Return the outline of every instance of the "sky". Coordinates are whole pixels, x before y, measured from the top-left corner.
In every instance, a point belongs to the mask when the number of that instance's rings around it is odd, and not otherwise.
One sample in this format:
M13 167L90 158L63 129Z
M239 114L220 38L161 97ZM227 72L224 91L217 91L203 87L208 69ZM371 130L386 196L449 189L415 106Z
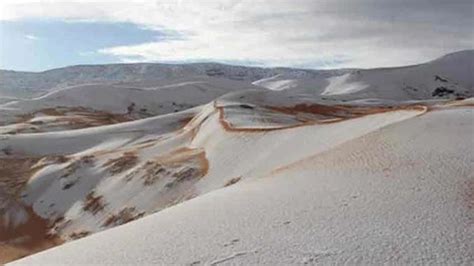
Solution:
M218 0L106 1L45 1L1 0L0 5L0 68L25 71L40 71L70 65L87 64L147 62L167 62L180 63L213 61L233 64L317 68L364 68L398 66L425 62L451 52L474 48L474 0L318 0Z

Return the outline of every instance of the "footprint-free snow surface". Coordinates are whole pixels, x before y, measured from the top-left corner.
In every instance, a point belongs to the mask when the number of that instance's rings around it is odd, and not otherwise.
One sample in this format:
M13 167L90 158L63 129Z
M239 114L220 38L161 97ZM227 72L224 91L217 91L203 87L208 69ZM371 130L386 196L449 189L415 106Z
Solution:
M9 95L0 107L0 262L6 262L30 255L12 264L178 264L183 265L260 264L471 264L474 260L474 108L472 67L474 60L473 51L463 51L420 65L389 69L320 71L312 70L249 68L214 64L168 65L145 64L74 67L27 75L29 79L37 79L44 96L26 98L22 95ZM15 86L15 78L26 73L8 73L7 84Z

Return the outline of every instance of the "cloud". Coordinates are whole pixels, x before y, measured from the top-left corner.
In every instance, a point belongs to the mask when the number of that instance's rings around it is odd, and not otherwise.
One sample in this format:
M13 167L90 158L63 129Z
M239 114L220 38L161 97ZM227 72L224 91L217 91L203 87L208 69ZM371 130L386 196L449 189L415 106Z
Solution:
M35 36L36 35L32 35L26 34L28 35L24 35L24 36L26 39L36 41L34 40L39 40L39 37Z
M13 20L35 18L90 21L130 22L149 29L171 32L174 37L136 45L102 48L99 53L115 56L125 61L198 61L247 62L271 66L346 67L367 67L411 64L432 59L445 53L463 49L472 49L474 45L474 32L472 28L474 13L474 3L470 0L447 1L437 0L364 0L358 1L336 0L243 0L199 1L164 1L90 2L80 1L55 3L48 1L31 3L2 1L0 5L0 20Z

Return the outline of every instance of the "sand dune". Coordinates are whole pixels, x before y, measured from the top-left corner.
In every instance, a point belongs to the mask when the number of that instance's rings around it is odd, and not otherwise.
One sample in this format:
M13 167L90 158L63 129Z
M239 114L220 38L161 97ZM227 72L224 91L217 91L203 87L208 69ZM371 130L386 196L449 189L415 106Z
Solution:
M471 200L472 166L474 143L468 140L474 132L471 124L473 111L470 107L435 111L396 123L343 143L327 151L309 156L290 164L274 169L260 178L249 180L212 192L132 223L47 251L17 262L30 264L58 262L71 263L113 263L216 264L222 262L242 264L266 264L329 263L369 264L395 263L406 264L426 263L443 264L467 264L474 259L472 240L472 211ZM77 256L79 250L87 252L90 256Z
M14 100L0 105L0 199L0 233L1 261L6 262L66 242L61 246L17 261L26 264L95 264L111 263L206 264L234 263L245 264L347 263L352 264L405 264L410 263L461 264L473 261L472 228L474 142L472 77L467 70L473 52L465 51L420 65L389 69L320 71L252 68L205 64L176 67L159 65L160 74L153 66L135 65L125 70L120 66L109 66L123 75L124 80L112 80L107 76L93 84L80 84L81 80L71 74L69 82L60 76L64 69L52 71L56 85L40 97ZM89 67L73 67L70 73L83 72L88 76ZM157 79L145 79L146 73L156 73ZM100 73L109 73L110 67L99 67Z

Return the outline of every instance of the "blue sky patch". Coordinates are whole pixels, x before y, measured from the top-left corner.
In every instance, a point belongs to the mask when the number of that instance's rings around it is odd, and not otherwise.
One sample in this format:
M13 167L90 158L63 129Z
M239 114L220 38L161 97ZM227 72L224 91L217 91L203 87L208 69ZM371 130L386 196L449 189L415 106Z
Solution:
M109 55L98 53L96 51L103 48L115 46L141 44L139 43L162 41L168 39L168 33L146 29L131 23L75 22L48 20L27 20L25 21L0 21L0 69L5 69L27 71L39 71L71 65L84 64L99 64L120 62L119 58Z

